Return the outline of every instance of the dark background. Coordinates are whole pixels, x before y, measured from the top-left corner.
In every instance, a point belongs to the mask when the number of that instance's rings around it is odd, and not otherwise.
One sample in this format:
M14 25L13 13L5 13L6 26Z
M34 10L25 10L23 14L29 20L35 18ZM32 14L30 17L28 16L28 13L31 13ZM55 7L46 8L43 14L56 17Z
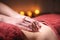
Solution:
M34 11L35 9L39 9L42 13L47 13L48 12L52 13L56 12L60 13L60 0L0 0L2 2L6 4L16 11L19 12L20 10L27 11L27 10Z

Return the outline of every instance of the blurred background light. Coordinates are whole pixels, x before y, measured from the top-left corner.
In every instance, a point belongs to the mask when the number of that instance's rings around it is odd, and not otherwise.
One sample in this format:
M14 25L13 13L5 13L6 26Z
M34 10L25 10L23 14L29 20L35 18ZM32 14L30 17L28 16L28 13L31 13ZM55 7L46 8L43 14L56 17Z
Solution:
M32 12L31 11L27 11L27 16L32 17Z
M24 11L20 11L20 15L25 15Z
M35 12L35 13L37 16L40 12L40 10L36 9Z

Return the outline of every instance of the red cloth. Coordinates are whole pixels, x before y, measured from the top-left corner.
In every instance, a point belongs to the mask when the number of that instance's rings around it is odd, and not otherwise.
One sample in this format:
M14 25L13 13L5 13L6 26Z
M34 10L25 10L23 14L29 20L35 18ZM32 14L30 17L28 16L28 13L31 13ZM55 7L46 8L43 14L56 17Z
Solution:
M13 25L7 23L1 22L0 23L0 40L24 40L24 38L27 38L25 36L19 28Z
M60 40L60 14L46 14L39 16L33 19L40 21L44 21L47 25L52 25L50 27L53 29L58 36L59 40Z

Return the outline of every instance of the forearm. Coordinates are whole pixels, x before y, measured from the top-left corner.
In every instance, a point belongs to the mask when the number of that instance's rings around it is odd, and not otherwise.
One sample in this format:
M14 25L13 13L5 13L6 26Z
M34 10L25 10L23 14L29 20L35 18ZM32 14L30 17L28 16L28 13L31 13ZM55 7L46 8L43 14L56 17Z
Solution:
M11 17L20 18L22 18L22 16L20 15L12 9L6 5L0 2L0 13L7 15ZM24 17L24 16L23 15L23 17Z

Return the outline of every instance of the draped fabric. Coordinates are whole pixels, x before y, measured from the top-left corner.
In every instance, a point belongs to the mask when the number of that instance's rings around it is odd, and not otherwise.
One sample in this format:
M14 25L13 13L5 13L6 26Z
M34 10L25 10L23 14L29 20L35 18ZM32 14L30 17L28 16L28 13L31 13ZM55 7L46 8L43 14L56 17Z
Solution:
M59 40L60 40L60 14L46 14L39 16L33 19L44 22L46 25L52 25L50 26L58 36Z
M0 21L0 40L24 40L26 38L22 31L18 28L18 27L11 24L5 23Z

